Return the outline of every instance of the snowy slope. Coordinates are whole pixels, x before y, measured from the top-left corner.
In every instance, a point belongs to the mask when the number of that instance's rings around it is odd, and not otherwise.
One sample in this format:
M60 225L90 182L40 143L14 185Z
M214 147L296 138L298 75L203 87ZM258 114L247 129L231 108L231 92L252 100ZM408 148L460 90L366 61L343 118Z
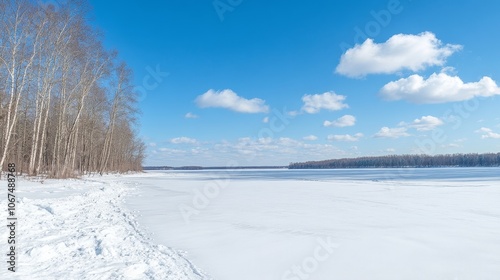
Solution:
M135 215L123 206L123 200L133 189L133 185L127 185L116 180L104 183L89 178L81 180L48 180L43 183L21 180L18 184L18 219L19 226L17 230L18 240L17 251L19 263L17 273L8 272L4 260L0 274L0 279L179 279L210 279L177 251L164 246L154 244L138 224ZM6 227L1 227L0 234L3 240L7 240ZM1 211L0 219L6 220L6 211ZM0 205L6 205L6 199L1 199ZM4 190L1 198L6 197Z

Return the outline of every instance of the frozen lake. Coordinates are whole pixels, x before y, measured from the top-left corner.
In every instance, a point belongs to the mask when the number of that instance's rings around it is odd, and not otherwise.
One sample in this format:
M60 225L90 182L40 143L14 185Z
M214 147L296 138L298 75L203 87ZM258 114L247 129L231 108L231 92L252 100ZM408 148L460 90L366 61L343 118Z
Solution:
M139 223L152 233L155 242L187 252L186 257L203 270L218 280L317 279L426 279L455 280L498 279L500 272L500 168L439 168L432 169L273 170L248 170L176 171L154 172L136 176L127 176L122 179L139 185L135 194L127 198L126 205L140 213Z
M155 171L159 173L184 174L192 174L198 178L205 176L210 179L214 177L229 177L234 180L245 179L273 179L312 180L316 181L331 180L427 180L431 179L440 180L470 180L474 181L491 180L500 180L500 168L495 167L491 168L394 168L354 169L292 169L240 170L205 170L183 171Z

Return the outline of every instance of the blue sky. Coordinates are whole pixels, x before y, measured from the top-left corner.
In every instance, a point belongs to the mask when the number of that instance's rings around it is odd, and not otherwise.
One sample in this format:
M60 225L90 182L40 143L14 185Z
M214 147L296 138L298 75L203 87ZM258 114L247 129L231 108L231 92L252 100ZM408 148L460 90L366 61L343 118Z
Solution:
M146 165L285 165L290 162L359 156L414 153L439 154L443 153L498 152L500 148L500 94L499 81L500 17L496 16L500 5L495 1L468 2L411 0L341 1L260 1L236 0L202 1L187 0L103 1L91 0L93 24L104 32L106 46L118 50L121 58L132 67L141 97L138 131L148 146Z

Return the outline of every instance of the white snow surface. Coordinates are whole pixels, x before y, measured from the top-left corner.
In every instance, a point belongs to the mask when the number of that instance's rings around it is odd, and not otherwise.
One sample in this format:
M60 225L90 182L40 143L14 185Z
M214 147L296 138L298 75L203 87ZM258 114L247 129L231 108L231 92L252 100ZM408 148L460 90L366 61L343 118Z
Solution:
M199 270L180 253L163 245L156 245L145 231L141 229L134 214L123 205L124 198L134 189L134 185L123 182L122 177L108 176L106 183L88 178L76 180L46 180L42 183L20 179L17 184L18 210L17 245L18 270L14 273L7 270L6 263L3 259L0 274L0 279L181 279L211 279ZM7 252L7 229L4 225L0 230L5 250ZM1 219L6 222L6 211L1 211ZM1 199L0 205L7 205L7 200ZM4 190L2 198L7 197Z
M150 173L149 177L127 178L141 184L140 193L127 203L131 208L142 212L141 223L154 234L155 241L189 252L189 258L213 277L220 280L361 280L496 280L500 279L500 168L487 171L499 175L478 177L474 169L421 170L417 175L424 178L419 180L406 179L404 173L395 172L390 180L360 180L363 176L348 176L331 179L272 179L255 176L233 176L231 172L178 172ZM438 179L430 174L448 172L458 178ZM186 221L181 210L191 206L196 212ZM325 249L322 245L329 242L331 246Z
M430 175L419 179L370 180L359 176L331 178L322 177L317 180L294 178L269 178L250 176L233 176L231 172L152 172L119 176L88 177L78 180L48 180L43 183L21 180L18 184L19 209L18 248L19 265L16 274L8 272L5 266L0 273L0 279L209 279L228 280L336 280L368 279L373 280L500 280L500 176L464 177L465 169L444 171L460 174L456 179L437 179ZM6 251L7 230L2 226L0 233ZM7 211L0 211L0 218L5 221ZM0 205L7 205L3 194Z

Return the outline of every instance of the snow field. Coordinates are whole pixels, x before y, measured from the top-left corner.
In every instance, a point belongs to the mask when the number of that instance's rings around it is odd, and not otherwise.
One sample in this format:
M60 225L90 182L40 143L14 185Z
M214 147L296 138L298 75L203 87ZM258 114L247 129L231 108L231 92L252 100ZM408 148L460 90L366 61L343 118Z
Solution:
M150 173L148 177L128 177L124 180L140 183L139 194L125 204L143 215L140 221L153 235L155 242L188 251L190 259L217 280L322 280L329 279L356 280L360 279L381 280L498 280L500 273L500 177L459 177L469 169L444 170L456 174L456 178L438 179L430 175L436 170L423 170L419 180L360 180L364 174L331 179L294 178L286 177L273 179L232 172L166 172ZM320 249L321 239L333 244L328 251ZM187 207L194 209L188 220L184 211ZM219 191L209 191L218 184Z
M18 186L18 272L11 274L5 267L0 272L0 279L174 279L261 280L322 280L329 279L356 280L360 279L381 280L499 280L500 271L500 179L495 170L471 169L419 170L414 179L382 180L377 172L358 170L354 175L343 171L328 180L328 171L313 171L312 176L305 176L306 171L286 171L275 178L265 177L272 171L246 172L155 172L139 174L87 177L83 179L37 182L21 180ZM187 206L195 210L188 218L183 211ZM6 227L1 227L0 237L6 241ZM0 211L0 219L6 220L6 211ZM1 199L0 205L6 205L6 199ZM445 172L447 176L436 176Z
M83 179L77 180L48 181L43 184L25 181L18 182L18 205L17 252L18 258L17 271L14 273L7 271L6 267L0 271L0 279L152 279L210 279L178 252L163 245L155 245L145 232L140 227L134 214L123 206L124 199L134 187L117 181L105 183ZM6 240L7 234L6 227L1 227L0 234ZM6 211L2 211L1 220L6 220ZM2 198L0 205L6 205L6 200Z

